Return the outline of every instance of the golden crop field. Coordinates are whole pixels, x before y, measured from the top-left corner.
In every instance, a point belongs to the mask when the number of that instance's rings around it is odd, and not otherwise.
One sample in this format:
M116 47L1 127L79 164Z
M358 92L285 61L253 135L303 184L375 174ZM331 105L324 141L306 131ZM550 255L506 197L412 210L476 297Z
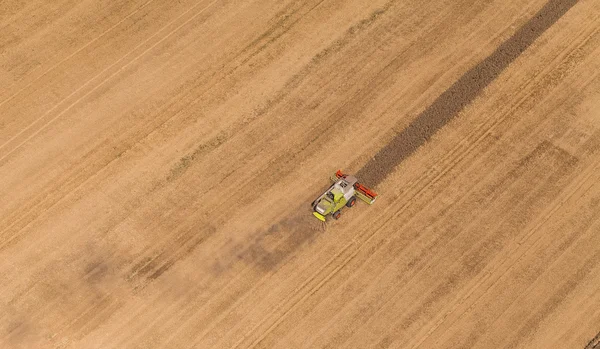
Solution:
M0 348L507 348L598 349L600 335L600 0L431 0L245 0L69 0L39 1L7 0L0 2ZM329 187L331 177L339 168L379 193L375 204L342 209L340 219L322 223L311 214L311 202Z

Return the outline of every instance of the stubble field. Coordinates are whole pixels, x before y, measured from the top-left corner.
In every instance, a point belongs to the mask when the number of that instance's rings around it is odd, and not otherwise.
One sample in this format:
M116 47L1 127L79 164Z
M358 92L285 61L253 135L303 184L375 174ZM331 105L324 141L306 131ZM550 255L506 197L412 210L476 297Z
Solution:
M0 348L596 348L600 335L600 2L593 0L390 1L386 0L204 0L26 1L0 1ZM340 168L380 193L376 203L344 210L340 220L321 223L310 214L310 202L329 186L329 177Z

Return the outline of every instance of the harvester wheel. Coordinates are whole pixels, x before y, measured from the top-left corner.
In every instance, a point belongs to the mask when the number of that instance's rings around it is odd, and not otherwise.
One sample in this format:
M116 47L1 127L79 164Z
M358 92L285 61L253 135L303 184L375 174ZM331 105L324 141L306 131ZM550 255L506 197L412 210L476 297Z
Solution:
M355 205L356 201L356 196L355 198L354 196L350 198L346 204L347 207L353 207Z
M337 211L332 214L333 218L337 220L341 216L341 212L339 211Z

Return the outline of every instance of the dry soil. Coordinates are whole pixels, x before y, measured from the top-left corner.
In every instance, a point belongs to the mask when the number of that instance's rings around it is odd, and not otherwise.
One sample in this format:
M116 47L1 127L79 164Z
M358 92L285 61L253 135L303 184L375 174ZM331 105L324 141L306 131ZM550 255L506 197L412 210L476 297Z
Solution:
M7 0L0 3L0 348L597 348L600 328L600 2L596 0L404 0L243 0L83 0L29 1ZM309 203L329 185L329 177L340 168L379 192L377 203L343 210L341 219L323 224L311 215Z

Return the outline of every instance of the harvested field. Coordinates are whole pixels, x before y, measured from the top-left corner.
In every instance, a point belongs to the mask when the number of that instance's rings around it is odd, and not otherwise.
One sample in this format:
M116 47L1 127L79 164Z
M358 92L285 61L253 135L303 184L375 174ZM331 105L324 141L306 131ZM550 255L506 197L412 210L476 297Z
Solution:
M373 1L346 0L264 1L203 0L29 1L6 0L0 8L0 348L597 348L600 336L600 2L595 0ZM323 224L311 215L310 204L329 184L329 177L341 168L380 193L376 203L343 210L341 219Z

